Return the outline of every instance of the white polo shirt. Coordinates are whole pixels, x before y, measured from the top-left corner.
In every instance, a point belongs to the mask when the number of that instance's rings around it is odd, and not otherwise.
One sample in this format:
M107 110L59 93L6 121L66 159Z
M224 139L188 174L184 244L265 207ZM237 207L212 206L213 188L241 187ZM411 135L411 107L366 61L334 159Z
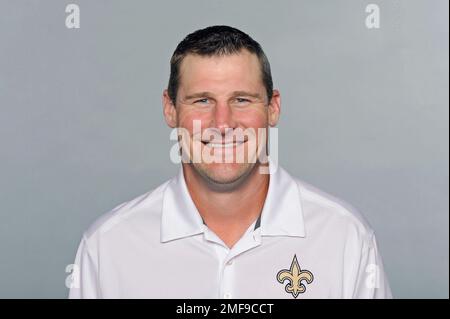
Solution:
M84 234L76 256L73 284L69 294L70 298L286 298L392 298L373 230L352 207L300 180L292 177L279 166L275 173L270 176L268 192L261 215L248 229L237 243L230 250L217 235L205 225L188 192L181 167L177 176L149 192L118 206L95 222Z

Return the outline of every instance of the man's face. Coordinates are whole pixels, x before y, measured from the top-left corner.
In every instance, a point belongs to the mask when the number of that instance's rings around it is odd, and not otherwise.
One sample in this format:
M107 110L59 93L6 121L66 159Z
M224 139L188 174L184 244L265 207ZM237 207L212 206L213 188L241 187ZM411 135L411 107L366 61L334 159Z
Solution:
M208 154L213 161L207 160L202 156L200 162L193 161L192 168L209 182L223 185L228 184L234 184L249 174L256 163L260 152L264 149L266 139L258 140L258 129L263 130L267 133L267 126L276 124L279 112L279 93L275 91L273 101L268 101L266 90L262 80L260 65L258 57L245 49L237 54L207 57L189 54L183 60L180 67L180 82L175 106L169 104L167 93L165 91L165 113L167 122L173 127L175 117L176 127L183 128L190 133L186 144L186 136L182 137L181 145L184 152L188 152L192 160L194 151L203 155ZM200 130L194 130L194 121L201 121ZM242 140L236 140L237 132L245 132L249 134L240 135ZM168 113L172 114L172 119L168 119ZM216 133L215 135L204 133Z

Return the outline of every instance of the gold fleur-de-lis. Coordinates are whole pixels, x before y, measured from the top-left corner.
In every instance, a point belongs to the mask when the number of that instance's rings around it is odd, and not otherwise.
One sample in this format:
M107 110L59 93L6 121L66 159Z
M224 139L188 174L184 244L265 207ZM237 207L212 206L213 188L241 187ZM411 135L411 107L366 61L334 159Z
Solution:
M310 271L306 270L302 270L299 265L295 254L289 270L285 269L280 270L277 274L277 281L283 284L285 280L289 280L285 287L285 292L292 294L295 299L298 295L305 292L306 288L302 281L305 280L307 284L311 284L314 278L313 275Z

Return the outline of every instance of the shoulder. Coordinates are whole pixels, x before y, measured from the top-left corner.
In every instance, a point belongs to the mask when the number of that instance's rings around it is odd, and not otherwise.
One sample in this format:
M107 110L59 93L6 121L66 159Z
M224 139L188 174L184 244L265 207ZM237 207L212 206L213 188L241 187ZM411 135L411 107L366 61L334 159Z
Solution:
M330 231L335 235L342 235L345 237L355 237L369 243L374 235L374 232L371 226L359 210L344 200L326 192L298 178L294 178L298 186L301 202L302 209L308 233L308 228L326 229Z
M95 220L85 232L83 236L85 240L89 241L100 236L104 236L109 233L136 223L141 223L143 220L146 223L157 223L159 219L159 215L164 191L171 180L168 180L156 188L149 191L130 200L123 202L112 209Z

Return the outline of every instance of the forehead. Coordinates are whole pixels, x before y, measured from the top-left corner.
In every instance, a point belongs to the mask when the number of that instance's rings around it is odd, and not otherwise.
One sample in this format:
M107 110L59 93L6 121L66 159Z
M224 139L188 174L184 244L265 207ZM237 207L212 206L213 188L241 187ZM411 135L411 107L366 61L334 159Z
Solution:
M238 90L245 89L249 89L258 90L263 85L259 60L256 55L246 50L241 50L239 53L227 55L213 56L203 56L192 54L188 54L183 60L180 67L180 87L183 91L200 90L207 90L234 89Z

